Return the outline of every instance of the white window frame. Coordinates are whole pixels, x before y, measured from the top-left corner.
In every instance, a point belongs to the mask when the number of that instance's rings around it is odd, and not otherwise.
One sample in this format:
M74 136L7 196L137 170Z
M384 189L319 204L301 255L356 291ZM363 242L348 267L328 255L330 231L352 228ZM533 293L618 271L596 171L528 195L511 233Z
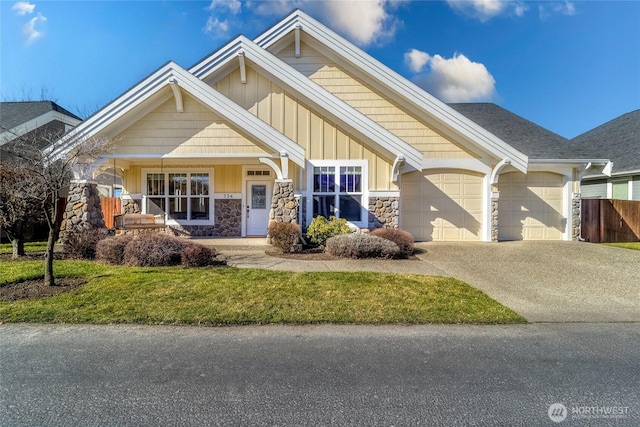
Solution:
M334 167L336 176L335 184L338 189L339 185L340 173L340 168L354 166L361 167L361 185L362 191L355 193L342 193L337 190L334 193L337 199L336 208L333 215L339 218L339 196L348 194L361 195L361 221L347 221L352 228L368 228L368 200L369 196L368 175L368 160L309 160L307 163L307 188L306 192L307 204L307 224L310 224L313 218L313 196L317 193L313 192L314 172L314 167ZM331 193L322 193L326 195Z
M205 197L209 197L209 206L210 218L205 220L192 220L188 219L182 220L170 219L168 211L165 211L165 220L168 225L209 225L214 224L215 218L214 205L215 194L214 189L214 169L194 168L195 169L184 168L146 168L141 170L142 207L141 207L142 213L147 213L147 200L148 196L147 181L147 174L165 174L165 189L168 189L168 182L169 174L187 174L187 182L188 188L186 197L187 201L187 218L190 218L191 203L190 174L205 173L209 175L209 194ZM168 206L170 197L176 197L165 193L162 197L164 197ZM154 198L158 196L151 196Z

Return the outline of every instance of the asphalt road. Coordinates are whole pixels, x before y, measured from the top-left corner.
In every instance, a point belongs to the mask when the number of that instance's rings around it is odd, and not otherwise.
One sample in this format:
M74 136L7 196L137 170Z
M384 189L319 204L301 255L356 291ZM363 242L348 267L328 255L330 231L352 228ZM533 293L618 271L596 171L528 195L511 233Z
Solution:
M0 325L0 426L177 426L240 425L408 425L449 426L640 425L640 324L537 324L506 326L279 326L223 328L110 326ZM548 414L551 404L563 403L566 419L556 425ZM563 416L556 405L554 415Z

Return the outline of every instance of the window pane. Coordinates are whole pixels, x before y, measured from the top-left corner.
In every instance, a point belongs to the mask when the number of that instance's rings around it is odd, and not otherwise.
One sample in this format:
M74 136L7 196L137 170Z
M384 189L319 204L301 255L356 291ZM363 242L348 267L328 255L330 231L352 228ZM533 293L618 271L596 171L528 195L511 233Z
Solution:
M340 167L340 192L361 192L361 166L347 166L345 167Z
M149 197L147 200L147 207L146 212L150 214L158 215L160 214L164 214L165 210L165 198Z
M209 197L195 197L191 199L191 220L209 220Z
M266 209L266 185L251 185L251 209Z
M349 221L361 221L362 206L361 205L361 196L342 195L338 198L340 199L339 206L340 217L348 220Z
M147 195L165 195L165 185L164 174L158 173L154 173L150 174L147 174Z
M314 167L314 177L313 192L331 192L335 191L335 167Z
M191 176L191 195L209 195L209 175L205 173L192 173Z
M169 218L178 220L183 219L187 219L187 201L186 197L174 197L169 199Z
M177 174L173 173L169 175L169 195L187 195L187 178L186 174Z
M335 195L320 196L322 195L313 195L313 217L320 215L328 218L335 215Z

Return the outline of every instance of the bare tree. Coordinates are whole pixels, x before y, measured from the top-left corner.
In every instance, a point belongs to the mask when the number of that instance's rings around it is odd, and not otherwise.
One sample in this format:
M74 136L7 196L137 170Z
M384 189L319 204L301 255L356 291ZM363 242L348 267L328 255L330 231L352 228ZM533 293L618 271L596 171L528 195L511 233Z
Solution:
M0 227L8 236L12 244L12 257L16 258L25 255L24 246L24 236L27 229L32 225L43 220L42 201L45 197L42 191L44 187L40 176L27 169L21 167L14 162L5 160L0 163Z
M59 208L60 198L68 188L72 178L86 178L98 154L104 151L109 144L109 140L104 138L79 139L71 137L61 138L59 133L53 130L41 129L41 130L17 137L10 142L0 146L2 162L12 163L26 174L35 177L27 187L26 182L21 190L39 201L41 213L49 228L47 247L45 254L45 285L55 286L55 281L53 269L54 247L60 233Z

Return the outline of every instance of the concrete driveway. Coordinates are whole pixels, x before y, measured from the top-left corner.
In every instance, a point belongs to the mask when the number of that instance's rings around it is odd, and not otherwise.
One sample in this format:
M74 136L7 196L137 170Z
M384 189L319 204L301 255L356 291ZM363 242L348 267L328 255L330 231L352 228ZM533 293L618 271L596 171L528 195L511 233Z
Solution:
M448 275L458 278L483 291L493 298L517 312L531 322L640 322L640 251L636 251L580 242L501 242L472 244L452 243L424 243L419 245L426 253L418 256L425 262L436 266Z
M304 261L265 256L264 251L270 247L261 239L236 239L232 240L210 240L205 243L219 249L227 258L230 265L240 267L253 267L293 271L369 271L450 276L460 279L477 288L522 315L530 322L640 322L640 251L636 251L578 242L425 243L417 243L419 260L398 260L392 261L370 260Z

